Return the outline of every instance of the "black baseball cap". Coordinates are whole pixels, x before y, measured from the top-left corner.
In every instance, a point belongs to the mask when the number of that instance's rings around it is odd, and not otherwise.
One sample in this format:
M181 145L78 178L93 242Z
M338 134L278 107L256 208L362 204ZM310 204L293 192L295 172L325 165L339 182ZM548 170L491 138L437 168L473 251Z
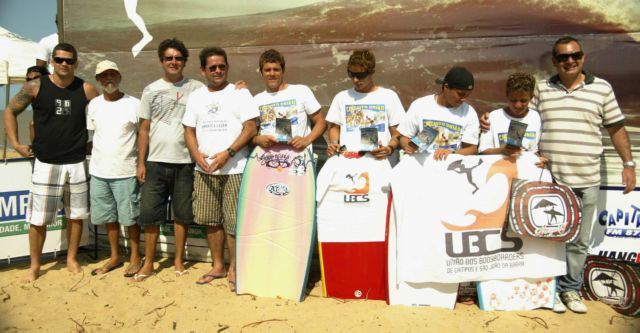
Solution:
M455 66L448 71L444 78L436 79L436 83L441 84L447 84L449 88L454 89L469 90L473 90L474 86L474 78L472 73L464 67L459 66Z

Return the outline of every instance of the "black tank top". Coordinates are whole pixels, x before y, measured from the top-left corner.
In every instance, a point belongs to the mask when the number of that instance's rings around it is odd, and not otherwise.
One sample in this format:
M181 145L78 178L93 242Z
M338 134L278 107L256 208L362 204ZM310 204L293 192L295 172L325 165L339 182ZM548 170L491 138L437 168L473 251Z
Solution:
M89 101L85 94L82 79L75 77L73 82L65 88L60 88L51 82L50 76L42 76L38 94L32 103L35 133L35 138L33 144L33 152L40 161L52 164L70 164L79 162L84 160L86 155L86 145L88 137L86 126L86 116L85 109Z

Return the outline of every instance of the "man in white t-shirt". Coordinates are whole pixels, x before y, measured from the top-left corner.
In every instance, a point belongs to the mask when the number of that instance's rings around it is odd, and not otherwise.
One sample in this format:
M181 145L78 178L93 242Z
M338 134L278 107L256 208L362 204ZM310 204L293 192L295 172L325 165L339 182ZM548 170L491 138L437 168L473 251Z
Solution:
M137 223L139 212L139 189L136 177L137 148L136 144L137 138L138 111L140 102L137 98L125 94L119 90L121 75L116 63L106 60L97 64L95 77L103 88L103 94L93 99L88 106L87 129L94 132L92 154L89 165L91 202L91 222L95 225L106 225L110 249L110 259L102 267L92 270L92 275L104 274L122 265L118 251L118 238L121 224L127 228L131 247L130 263L125 272L125 277L132 277L141 268L141 260L139 252L140 227Z
M247 145L257 133L256 120L259 115L258 109L252 108L252 97L248 89L238 89L227 81L229 66L226 51L217 47L206 47L200 53L201 72L208 85L193 92L188 100L183 120L185 141L192 158L196 163L194 175L193 213L195 223L206 226L207 241L211 252L213 261L211 270L195 282L199 284L207 284L215 279L229 277L229 289L235 293L235 231L237 203L242 175L249 153ZM226 271L223 262L223 250L225 234L229 251L230 265Z
M144 265L134 277L133 281L143 281L152 274L154 257L159 233L159 227L167 218L166 207L170 196L172 213L174 217L175 247L175 255L174 264L176 276L182 276L186 271L183 260L189 224L193 223L192 201L193 183L193 162L186 147L182 122L188 97L194 91L203 86L201 82L184 77L183 73L189 54L187 49L182 42L174 38L162 41L158 48L159 60L164 72L163 77L148 85L142 93L139 115L140 121L138 144L137 178L141 185L141 204L139 222L145 233L145 256Z
M474 155L477 151L479 132L479 122L475 109L464 101L471 93L474 87L474 79L472 73L463 67L452 67L443 79L439 79L435 82L442 84L442 89L440 93L419 98L412 103L405 117L398 128L401 135L400 143L406 155L410 155L416 152L418 148L410 139L421 133L425 127L429 127L438 133L425 151L430 154L437 160L444 160L452 152L463 155Z
M339 92L334 98L326 117L329 127L329 144L327 150L329 157L337 154L343 150L355 152L360 151L369 151L377 159L386 159L398 148L399 144L396 139L398 135L397 127L404 115L404 109L397 94L392 90L376 85L372 79L375 72L375 57L370 50L354 50L348 61L347 73L353 84L353 88ZM372 142L374 149L367 149L365 130L373 132L373 137L377 137L377 142Z
M311 145L311 143L323 134L326 128L326 123L319 103L311 90L306 85L290 84L284 82L285 60L281 53L273 49L269 49L260 55L259 64L260 72L265 82L266 90L253 97L253 104L260 114L260 122L259 134L253 138L252 142L264 148L268 148L279 142L284 141L295 149L301 150ZM286 138L276 135L277 120L288 122L292 132ZM309 124L313 122L313 128Z

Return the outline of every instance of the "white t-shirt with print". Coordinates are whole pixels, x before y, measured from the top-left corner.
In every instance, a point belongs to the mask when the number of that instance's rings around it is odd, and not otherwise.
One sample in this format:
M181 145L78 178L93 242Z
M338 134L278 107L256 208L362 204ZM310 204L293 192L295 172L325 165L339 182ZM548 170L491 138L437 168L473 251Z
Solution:
M310 122L307 117L320 110L321 106L310 89L304 85L299 85L289 84L283 91L273 92L264 91L254 96L253 101L254 107L260 112L260 122L259 135L276 135L276 118L285 118L291 120L291 131L292 137L298 136L303 137L307 136L311 130Z
M436 100L437 95L429 95L417 99L411 104L403 121L398 127L398 131L404 136L412 138L422 131L425 125L435 129L438 133L435 139L427 150L428 154L439 148L445 148L457 151L461 146L461 142L477 145L479 140L479 121L476 112L472 106L464 102L460 106L453 108L449 108L439 105Z
M541 121L538 112L530 109L525 117L521 118L512 117L503 109L498 109L493 111L489 115L490 129L486 132L481 134L479 147L478 151L481 152L487 149L498 148L505 144L508 130L511 120L515 120L527 124L525 135L522 141L522 150L534 153L538 151L538 147L541 131Z
M188 96L197 89L203 87L202 82L186 78L173 84L161 78L145 87L142 94L139 118L150 120L149 144L148 161L182 164L193 163L184 140L184 130L182 123Z
M347 151L360 151L361 142L360 128L377 127L379 144L386 147L391 138L389 127L399 125L404 115L404 109L398 96L394 91L383 87L378 87L375 91L368 93L360 93L352 89L342 91L335 96L326 117L326 121L336 124L340 126L340 145L346 145Z
M209 156L228 149L241 133L245 121L260 117L257 109L251 107L252 96L247 89L236 89L234 84L229 84L220 91L210 92L206 86L195 91L190 95L182 123L186 126L195 128L199 151ZM243 172L250 151L245 145L234 157L230 157L226 164L220 169L211 174L217 175L238 174ZM196 164L196 170L203 172L203 170ZM211 159L207 158L207 163L211 163Z
M138 119L137 114L141 101L134 97L125 94L122 98L116 101L108 101L101 95L91 100L88 105L87 120L87 129L94 131L92 154L89 164L89 170L90 174L98 177L110 179L131 177L136 175L137 151L137 129Z

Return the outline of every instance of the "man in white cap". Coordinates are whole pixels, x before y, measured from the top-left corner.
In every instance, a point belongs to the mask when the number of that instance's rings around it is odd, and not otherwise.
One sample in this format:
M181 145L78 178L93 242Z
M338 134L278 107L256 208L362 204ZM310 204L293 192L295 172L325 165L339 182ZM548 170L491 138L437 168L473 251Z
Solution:
M102 267L92 270L92 275L104 274L122 265L118 250L118 238L121 224L127 228L131 247L130 263L124 273L124 277L133 277L141 267L141 259L139 253L140 228L136 221L139 215L139 188L136 176L137 156L137 132L139 100L120 91L119 86L122 78L116 63L105 59L96 66L95 78L103 88L103 94L92 100L88 105L87 130L94 131L92 155L89 165L91 202L91 222L95 225L106 225L107 233L110 246L110 259Z

